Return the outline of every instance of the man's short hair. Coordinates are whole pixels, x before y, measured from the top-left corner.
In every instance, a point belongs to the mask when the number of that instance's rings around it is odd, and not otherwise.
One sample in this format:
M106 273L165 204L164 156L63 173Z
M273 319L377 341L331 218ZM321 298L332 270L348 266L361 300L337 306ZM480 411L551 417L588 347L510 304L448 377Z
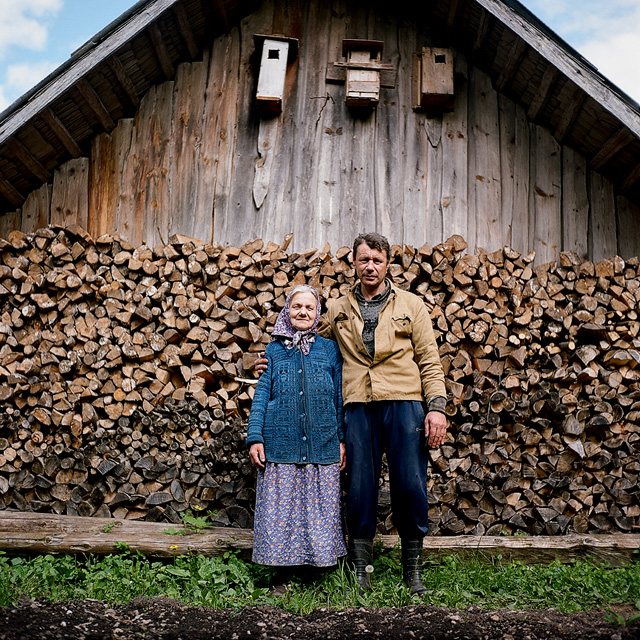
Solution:
M391 249L390 244L386 237L378 233L371 232L358 235L353 244L353 256L354 262L357 251L357 248L362 244L366 244L369 248L377 250L385 253L389 262L391 259Z

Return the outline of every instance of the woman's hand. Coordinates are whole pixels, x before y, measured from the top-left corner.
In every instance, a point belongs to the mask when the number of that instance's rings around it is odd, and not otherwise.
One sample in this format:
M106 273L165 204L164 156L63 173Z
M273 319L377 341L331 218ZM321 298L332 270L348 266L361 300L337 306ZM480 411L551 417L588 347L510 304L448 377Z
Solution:
M340 442L340 471L342 471L346 469L346 445L344 442Z
M250 446L249 451L249 456L251 461L253 465L264 470L265 466L266 457L265 459L264 444L262 443L255 443Z

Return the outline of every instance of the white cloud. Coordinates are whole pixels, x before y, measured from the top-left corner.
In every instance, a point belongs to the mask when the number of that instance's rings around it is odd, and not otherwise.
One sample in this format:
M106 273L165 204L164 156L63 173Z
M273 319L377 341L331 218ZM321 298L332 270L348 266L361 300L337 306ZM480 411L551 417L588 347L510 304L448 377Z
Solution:
M63 0L0 0L0 58L4 57L8 50L13 47L35 50L42 50L46 45L48 33L48 26L47 21L57 13L62 8Z
M2 86L3 89L15 95L21 95L38 84L44 78L57 67L57 64L46 61L32 64L26 63L11 65L7 68L6 75L6 80Z
M604 38L598 38L586 43L582 47L582 54L597 67L601 74L640 104L640 67L638 63L638 52L640 52L640 28L636 31L630 31L623 33L610 34Z

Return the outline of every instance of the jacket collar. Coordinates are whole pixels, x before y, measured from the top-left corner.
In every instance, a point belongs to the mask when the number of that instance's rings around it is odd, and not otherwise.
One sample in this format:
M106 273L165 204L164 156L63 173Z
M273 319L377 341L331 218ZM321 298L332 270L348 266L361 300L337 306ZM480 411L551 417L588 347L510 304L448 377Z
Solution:
M360 280L357 280L352 286L349 291L349 294L352 298L355 303L356 301L356 291L360 286ZM389 296L390 298L395 296L398 290L397 288L389 278L384 279L390 286L391 290Z

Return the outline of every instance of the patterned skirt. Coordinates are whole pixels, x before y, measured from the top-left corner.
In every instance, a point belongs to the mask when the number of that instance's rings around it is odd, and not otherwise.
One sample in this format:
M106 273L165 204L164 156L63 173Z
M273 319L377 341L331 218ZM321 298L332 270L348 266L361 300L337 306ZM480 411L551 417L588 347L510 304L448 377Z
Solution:
M258 470L254 527L253 561L264 565L277 566L308 565L323 567L334 565L339 557L347 553L344 540L341 521L340 478L339 464L323 465L310 464L304 465L267 463L265 470Z

